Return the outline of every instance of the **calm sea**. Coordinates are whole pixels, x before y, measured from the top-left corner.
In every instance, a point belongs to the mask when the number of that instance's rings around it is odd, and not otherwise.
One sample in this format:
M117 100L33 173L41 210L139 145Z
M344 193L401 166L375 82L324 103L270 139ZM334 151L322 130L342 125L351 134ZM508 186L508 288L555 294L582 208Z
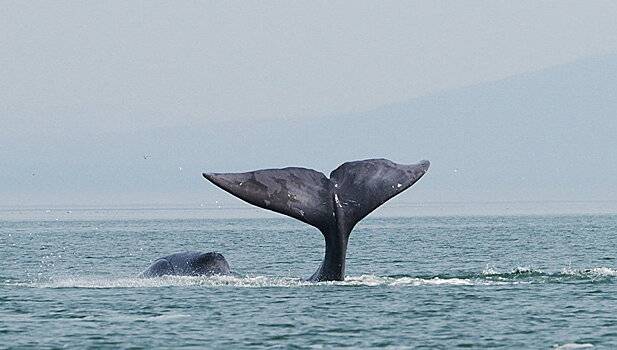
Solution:
M617 349L617 215L605 214L381 217L371 216L360 223L351 235L345 282L310 283L303 281L319 266L325 246L318 230L284 217L228 219L223 214L216 217L199 210L41 210L0 210L0 348L213 348L226 349L249 348L411 348L446 349L458 348ZM225 255L236 275L232 277L172 277L145 279L136 277L154 258L183 250L217 251Z

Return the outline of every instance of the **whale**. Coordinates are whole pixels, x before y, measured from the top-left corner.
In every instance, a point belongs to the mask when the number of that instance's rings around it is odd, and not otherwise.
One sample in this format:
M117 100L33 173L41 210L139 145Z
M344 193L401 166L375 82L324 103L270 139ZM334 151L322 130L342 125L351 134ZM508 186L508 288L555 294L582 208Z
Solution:
M227 275L231 274L230 268L228 263L222 254L214 252L205 253L197 251L187 251L173 254L156 259L141 275L141 277L159 277L168 275L183 276L200 276Z
M414 164L398 164L386 159L368 159L343 163L330 173L329 179L322 173L314 170L300 167L291 167L276 169L266 169L240 173L202 173L203 177L225 191L253 205L294 218L318 229L325 239L325 252L321 265L308 280L317 282L322 281L343 281L345 276L345 264L347 248L350 235L355 225L373 211L390 199L414 185L428 170L430 163L427 159Z

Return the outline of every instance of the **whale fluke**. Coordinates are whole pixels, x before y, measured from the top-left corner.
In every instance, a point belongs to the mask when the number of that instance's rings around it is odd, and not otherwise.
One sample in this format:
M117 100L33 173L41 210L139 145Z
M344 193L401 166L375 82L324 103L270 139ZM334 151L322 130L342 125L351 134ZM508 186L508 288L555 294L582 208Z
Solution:
M355 224L388 200L410 187L420 179L428 170L430 163L425 161L409 165L398 164L385 159L370 159L360 161L346 162L332 172L329 179L323 174L314 170L296 167L260 170L243 173L204 173L203 176L217 186L251 204L295 218L319 229L324 236L326 244L325 256L321 266L310 279L314 281L335 280L344 280L346 250L349 236Z
M309 169L294 167L279 169L269 169L243 173L209 174L203 174L204 177L222 189L251 204L283 214L290 216L320 229L325 228L324 224L332 220L332 184L326 176L319 172Z
M346 162L330 173L330 178L335 188L335 203L340 209L341 214L337 215L340 224L344 224L347 230L351 231L356 224L370 213L390 199L413 185L425 174L431 164L426 160L410 165L397 164L385 159L371 159L369 160Z

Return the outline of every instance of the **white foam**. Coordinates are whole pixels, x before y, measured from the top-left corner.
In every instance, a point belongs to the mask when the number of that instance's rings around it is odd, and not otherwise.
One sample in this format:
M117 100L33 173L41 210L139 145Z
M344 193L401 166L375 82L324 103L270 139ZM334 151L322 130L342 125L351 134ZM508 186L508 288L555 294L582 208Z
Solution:
M581 275L593 277L617 277L617 270L607 267L596 267L589 269L573 269L570 267L562 269L561 273L567 275Z
M192 316L188 314L172 313L168 313L170 314L164 314L150 317L151 320L158 321L173 320L180 319L189 318Z
M515 269L508 271L499 271L493 266L487 265L482 271L480 275L490 277L503 277L504 275L517 274L534 274L545 275L548 277L558 277L558 275L577 276L588 278L601 277L617 277L617 269L606 267L595 267L587 269L575 269L571 267L562 268L559 273L546 273L542 270L528 267L516 267Z
M559 345L556 344L552 347L555 349L562 350L581 349L586 348L590 348L594 347L594 345L589 343L565 343L567 344Z
M488 281L477 281L469 279L453 278L441 278L437 277L431 278L405 277L400 277L396 278L392 277L383 277L371 275L363 275L356 277L348 277L345 281L333 282L327 282L340 285L356 285L377 286L381 285L396 286L403 286L407 285L411 286L432 285L471 285L484 284Z
M617 276L617 270L606 267L598 267L591 269L591 272L598 275L607 276Z
M153 288L177 286L182 287L198 286L211 287L223 287L227 286L245 288L282 287L299 287L331 285L338 286L411 286L440 285L465 286L494 285L530 283L534 281L523 280L512 278L509 274L543 274L542 270L537 270L526 267L518 267L507 272L501 272L488 264L479 276L451 277L416 277L412 276L392 277L385 277L373 275L347 276L344 281L310 282L298 278L288 277L260 276L213 276L208 277L172 276L167 276L155 278L80 276L74 277L54 277L46 281L19 282L12 280L5 280L3 284L9 286L19 286L37 288ZM596 278L617 277L617 269L606 267L596 267L588 269L573 269L568 267L561 270L559 274L548 274L547 277L560 277L557 275L579 276L583 278Z
M445 285L460 286L487 285L500 284L504 282L489 281L478 279L434 277L430 278L412 277L384 277L372 275L362 275L360 276L349 276L343 281L311 282L296 278L286 277L254 276L239 277L235 276L212 276L208 277L176 276L168 276L152 278L124 277L120 278L76 277L55 278L44 282L18 283L13 285L36 288L90 288L94 289L117 288L155 288L176 286L181 287L201 286L206 287L228 287L251 288L277 287L286 288L329 286L367 286L371 287L380 286L441 286Z
M499 276L507 274L521 274L540 273L544 272L541 270L537 270L527 266L519 266L509 271L505 272L496 270L493 266L487 265L481 273L484 276Z
M484 269L481 274L487 276L494 275L498 275L499 273L494 267L487 264L485 268Z

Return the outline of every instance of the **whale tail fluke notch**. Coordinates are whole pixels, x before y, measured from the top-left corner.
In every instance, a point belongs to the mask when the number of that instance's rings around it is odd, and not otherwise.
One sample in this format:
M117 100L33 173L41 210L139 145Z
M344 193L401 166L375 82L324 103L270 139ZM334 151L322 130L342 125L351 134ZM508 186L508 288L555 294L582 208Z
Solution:
M338 208L337 213L342 213L337 216L340 225L350 232L356 224L370 213L390 199L415 184L428 170L430 163L425 160L411 165L397 164L386 159L371 159L369 160L346 162L330 173L330 178L334 185L335 197L335 204Z
M248 203L292 217L316 227L321 230L328 229L337 222L343 223L350 231L354 225L385 202L413 185L427 172L430 162L424 161L410 165L398 164L385 159L370 159L344 163L332 172L329 179L323 174L314 170L296 167L277 169L268 169L242 173L204 173L203 176L217 186Z
M329 179L324 174L310 169L294 167L278 169L270 169L241 173L204 173L203 176L217 186L248 203L292 217L318 228L326 238L326 255L321 267L311 279L316 280L343 279L347 242L350 232L356 224L374 210L393 197L415 184L428 170L430 163L425 161L410 165L398 164L385 159L369 159L344 163L332 172Z

